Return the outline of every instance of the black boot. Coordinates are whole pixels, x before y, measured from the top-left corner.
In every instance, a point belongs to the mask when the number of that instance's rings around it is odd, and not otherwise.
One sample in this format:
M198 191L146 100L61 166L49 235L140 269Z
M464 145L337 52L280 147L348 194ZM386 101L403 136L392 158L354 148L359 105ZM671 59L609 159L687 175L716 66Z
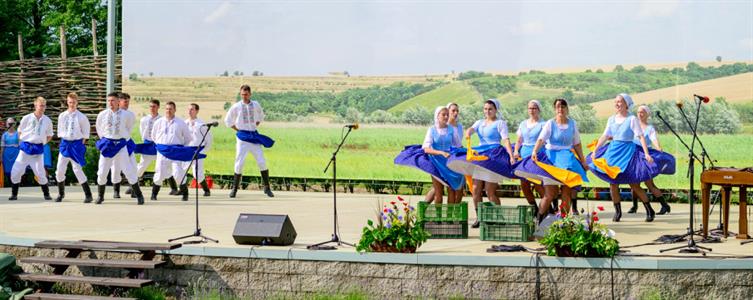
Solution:
M18 193L20 185L21 184L12 184L12 193L8 200L11 201L17 200Z
M476 208L476 220L472 225L471 227L474 228L479 228L480 226L479 216L478 212L478 208Z
M638 206L637 202L637 198L635 195L632 199L632 206L628 211L627 213L632 214L637 212Z
M546 218L547 214L538 214L538 211L537 213L537 225L540 225L542 221Z
M45 184L43 185L41 185L41 187L43 194L44 200L52 200L52 198L50 195L49 190L49 186Z
M661 209L660 210L657 214L659 215L663 215L671 212L671 208L667 202L666 201L664 196L663 195L657 198L656 198L661 205Z
M206 197L212 196L211 195L211 193L207 183L206 180L205 180L201 182L201 186L204 192L203 196Z
M155 184L152 186L152 190L150 200L157 200L157 196L162 186Z
M573 215L579 215L580 213L577 206L577 200L578 199L574 198L572 199L571 200L571 210Z
M187 184L182 184L180 187L180 194L182 198L181 200L184 201L188 201L188 184L186 183Z
M556 214L558 211L559 213L559 198L554 198L551 203L550 210L550 214Z
M170 195L179 195L180 193L178 189L177 184L174 178L172 177L171 177L166 180L171 190L169 194Z
M121 198L120 195L120 183L114 183L113 186L114 194L113 192L113 197L114 199L118 199Z
M651 222L653 221L655 217L655 213L652 207L651 206L650 202L643 202L643 204L647 214L645 220L647 222Z
M233 184L230 195L228 196L231 198L235 198L239 187L241 176L241 174L234 174Z
M59 194L57 198L56 197L55 202L60 202L64 199L65 193L65 183L60 183L59 181L58 186L58 190Z
M264 193L269 197L274 197L274 195L272 192L270 185L269 176L269 171L267 170L263 170L265 171L261 171L261 175L264 187Z
M615 222L619 222L621 218L622 214L621 203L614 203L613 206L614 204L615 213L612 220Z
M104 195L106 190L106 185L98 185L98 198L95 204L99 204L103 203L104 199Z
M130 195L131 195L132 199L133 197L132 193L132 189L129 185L127 189L126 188L125 194Z
M131 185L133 195L134 194L135 194L137 201L138 205L143 205L144 203L144 198L142 193L139 187L138 183Z
M85 194L85 198L84 203L91 203L93 200L92 193L88 184L89 183L82 183L81 186Z

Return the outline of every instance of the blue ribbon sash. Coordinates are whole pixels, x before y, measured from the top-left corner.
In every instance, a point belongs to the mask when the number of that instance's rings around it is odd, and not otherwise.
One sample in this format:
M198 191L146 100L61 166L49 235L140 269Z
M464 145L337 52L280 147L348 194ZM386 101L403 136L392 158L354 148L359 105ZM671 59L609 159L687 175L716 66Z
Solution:
M200 152L204 147L202 146L194 146L172 145L156 144L156 149L160 154L169 159L175 161L182 161L186 162L192 160L195 152L198 148ZM206 157L206 154L199 153L198 158L202 159Z
M256 131L238 130L236 134L237 138L245 142L256 144L262 144L265 148L269 148L273 146L275 142L272 138L261 134Z
M146 155L156 155L157 153L156 145L153 141L147 140L145 140L144 143L138 144L136 144L134 152L139 154Z
M32 155L39 155L44 153L44 144L38 144L30 143L23 141L21 141L19 147L20 150L27 154Z
M121 149L127 145L127 141L124 139L117 139L117 140L105 138L102 138L96 142L96 148L100 151L102 156L109 158L114 157Z
M86 165L85 155L86 151L86 147L84 144L82 139L74 140L71 141L62 139L59 147L59 151L62 156L69 158L78 164L82 167Z

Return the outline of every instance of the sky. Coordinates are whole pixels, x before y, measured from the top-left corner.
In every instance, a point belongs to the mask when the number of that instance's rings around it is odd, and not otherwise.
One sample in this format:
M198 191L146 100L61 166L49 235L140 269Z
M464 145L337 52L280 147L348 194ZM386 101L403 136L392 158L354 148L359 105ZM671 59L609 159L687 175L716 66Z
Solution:
M753 1L570 1L321 1L128 0L123 3L123 38L124 74L153 72L157 76L215 76L225 71L243 71L247 76L257 69L268 76L298 76L325 75L329 72L346 71L353 75L396 75L437 74L471 70L502 71L626 64L670 63L692 61L712 61L719 55L725 60L753 60Z

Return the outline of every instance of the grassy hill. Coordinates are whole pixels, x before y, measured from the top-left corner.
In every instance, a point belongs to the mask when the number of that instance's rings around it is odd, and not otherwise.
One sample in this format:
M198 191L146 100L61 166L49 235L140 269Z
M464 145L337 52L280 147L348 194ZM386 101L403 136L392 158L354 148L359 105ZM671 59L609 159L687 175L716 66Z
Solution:
M464 82L460 81L448 84L428 92L419 95L394 106L388 110L391 114L400 113L409 108L417 105L425 107L431 110L436 107L441 105L445 105L450 102L454 102L460 105L465 105L482 100L482 96L471 86Z
M656 102L660 100L671 100L690 99L696 94L707 96L711 98L721 97L725 97L728 103L740 103L753 100L753 72L686 84L639 93L631 95L636 104L646 104ZM613 103L613 99L608 99L591 104L597 112L597 117L607 117L614 113Z

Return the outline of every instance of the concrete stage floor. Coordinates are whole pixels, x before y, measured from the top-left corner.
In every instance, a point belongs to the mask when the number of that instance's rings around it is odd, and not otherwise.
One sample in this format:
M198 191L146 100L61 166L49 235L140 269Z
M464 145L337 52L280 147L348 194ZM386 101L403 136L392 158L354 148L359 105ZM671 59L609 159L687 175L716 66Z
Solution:
M21 188L18 201L7 201L11 189L0 189L0 235L5 239L48 239L77 240L82 239L151 242L165 242L170 238L192 233L194 229L194 201L182 202L177 196L171 196L163 189L158 201L146 201L146 205L138 206L132 198L112 199L112 188L108 187L105 201L102 205L82 204L83 194L79 186L66 188L66 199L61 203L42 200L39 187ZM232 232L239 213L289 214L298 235L295 245L288 247L262 247L266 249L287 250L305 250L305 245L329 239L333 226L331 193L298 192L275 191L276 197L270 199L257 190L239 191L239 198L229 199L227 190L212 190L212 197L200 197L200 224L204 234L220 240L219 244L207 243L200 247L249 248L235 243L232 238ZM611 222L613 209L610 202L581 200L578 207L585 208L603 205L607 210L600 214L601 221L614 230L622 247L648 243L664 234L680 234L685 232L688 225L689 204L672 204L672 214L657 217L653 223L645 223L642 205L638 214L625 214L620 223ZM376 219L376 212L381 203L396 199L391 195L357 194L338 193L338 208L341 239L356 244L367 219ZM467 240L430 240L419 249L419 254L475 256L530 256L530 253L487 253L486 249L493 245L506 244L521 244L530 248L542 247L537 242L493 242L479 241L479 229L471 229ZM719 243L699 244L714 249L708 256L753 255L753 243L740 246L740 240L731 237ZM670 244L628 247L629 254L659 255L659 249L670 248ZM738 232L738 206L732 205L730 213L730 231ZM524 199L502 199L503 204L510 205L524 204ZM717 205L711 218L711 228L717 227L719 214ZM699 256L699 254L680 254L676 250L664 253L682 257ZM696 228L700 228L700 204L696 204ZM414 204L424 196L404 196ZM340 247L337 252L356 252L352 247ZM51 193L56 197L56 187L50 187ZM630 204L624 201L623 208L626 212ZM471 208L471 220L476 217ZM654 203L654 208L658 211L659 205Z

